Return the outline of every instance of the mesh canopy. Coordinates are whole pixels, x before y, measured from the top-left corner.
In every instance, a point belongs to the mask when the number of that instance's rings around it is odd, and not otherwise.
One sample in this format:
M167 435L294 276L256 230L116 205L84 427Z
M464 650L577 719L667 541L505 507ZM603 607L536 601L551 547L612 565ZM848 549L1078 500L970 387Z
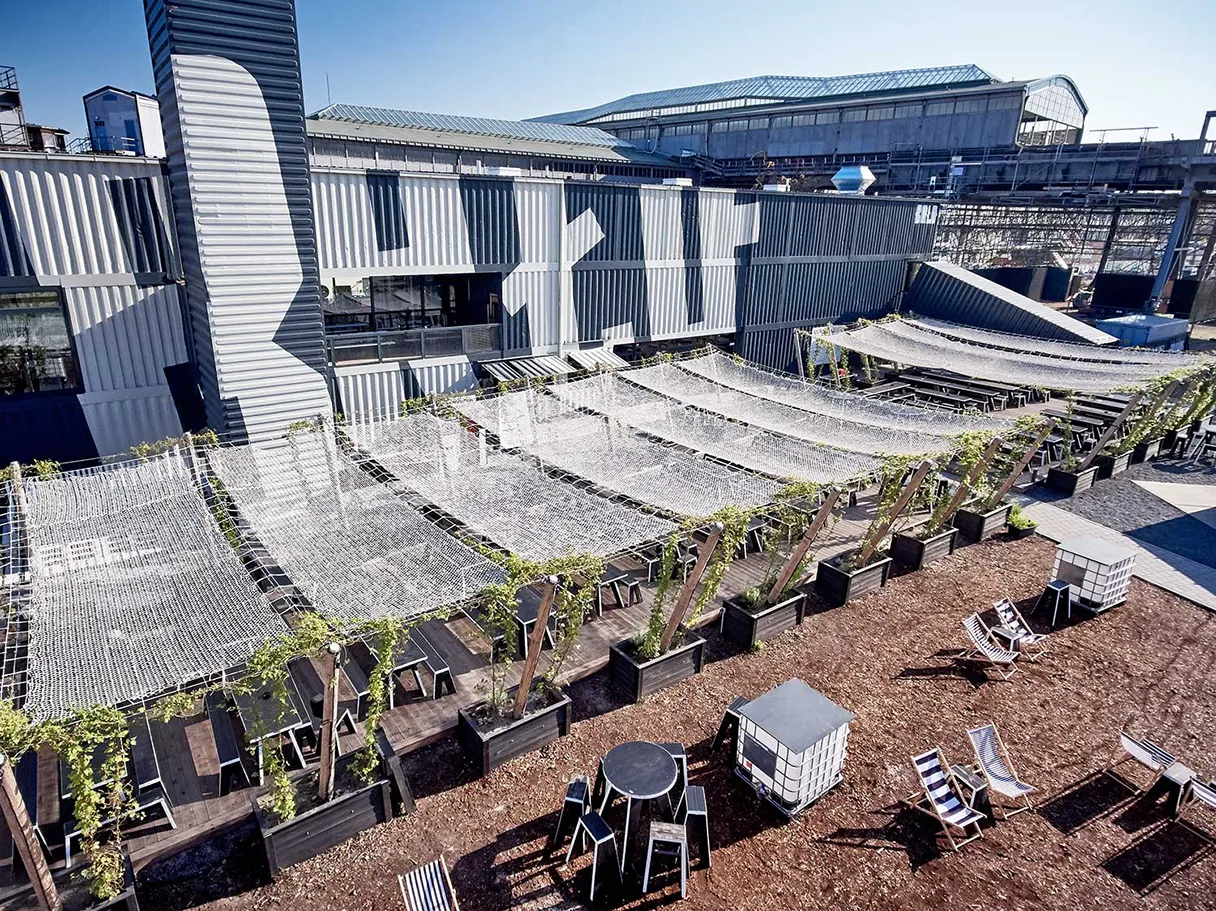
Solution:
M923 434L944 437L970 431L999 431L1008 427L1009 422L937 409L872 399L855 392L830 389L791 375L776 373L751 363L741 363L724 354L712 352L707 355L677 362L679 368L744 393L805 411L884 429L911 431Z
M424 413L403 418L357 425L349 429L354 441L411 489L505 549L534 561L585 553L604 556L625 552L642 544L667 537L679 527L666 519L614 502L550 476L520 458L490 446L456 423Z
M623 377L646 388L684 403L754 426L801 439L869 454L886 453L916 454L934 452L950 448L944 437L894 427L879 427L833 416L814 413L727 387L669 364L662 364L621 373Z
M1164 368L1145 365L1109 364L1064 360L1055 356L1012 351L964 342L898 320L826 333L822 335L837 346L906 365L949 371L974 378L1019 385L1091 393L1105 392L1142 384L1171 371Z
M728 505L750 508L770 503L781 485L776 482L646 438L612 420L579 411L558 400L529 390L482 399L461 399L454 402L455 409L498 436L504 447L525 449L545 462L637 500L681 516L705 517Z
M1186 352L1124 348L1109 348L1015 335L961 325L924 317L905 319L909 325L957 340L1012 351L1048 355L1075 360L1103 363L1148 365L1162 367L1164 372L1198 365L1211 360L1210 356Z
M29 665L26 710L35 718L57 717L75 706L132 704L240 667L262 641L286 632L286 624L268 605L219 529L199 493L192 472L181 452L173 451L144 463L67 473L52 479L26 481L31 582Z
M390 614L408 618L475 597L480 588L505 581L502 569L438 527L339 452L328 432L293 433L288 439L264 444L219 449L209 453L209 462L262 544L314 607L330 617L356 621Z
M741 424L688 406L664 396L622 380L619 374L604 374L581 380L547 387L550 393L569 404L611 417L621 423L704 454L778 478L819 483L839 483L872 476L880 466L878 460L870 456L831 448Z

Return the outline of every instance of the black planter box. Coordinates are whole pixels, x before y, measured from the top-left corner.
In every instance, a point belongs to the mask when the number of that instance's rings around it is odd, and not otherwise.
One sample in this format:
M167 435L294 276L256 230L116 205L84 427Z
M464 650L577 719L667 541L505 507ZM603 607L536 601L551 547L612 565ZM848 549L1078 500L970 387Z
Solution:
M383 779L306 811L287 821L271 825L255 797L251 798L257 823L263 839L270 873L273 878L287 867L312 858L348 840L357 834L393 818L392 800L389 780Z
M1078 472L1067 471L1059 468L1050 468L1046 480L1046 485L1051 490L1071 496L1076 493L1092 488L1098 470L1095 465Z
M1008 528L1007 534L1010 539L1017 540L1031 536L1035 533L1037 526L1018 528L1011 527Z
M1128 451L1114 455L1100 455L1095 458L1094 465L1097 469L1095 480L1105 480L1115 476L1127 470L1132 460L1132 452Z
M475 713L483 702L458 711L457 737L466 754L480 766L482 776L514 758L539 749L568 733L571 719L571 700L564 694L549 705L537 710L525 713L523 717L487 731L476 722Z
M102 911L102 909L111 909L111 911L139 911L139 906L135 890L135 881L132 864L124 849L123 855L124 877L124 888L120 893L107 901L93 904L88 906L88 911Z
M720 631L727 637L751 650L757 642L770 639L781 632L802 623L805 603L805 594L797 591L773 605L749 609L737 598L728 599L724 604Z
M1164 437L1142 441L1135 445L1131 453L1131 460L1132 464L1138 464L1156 458L1160 453L1164 444Z
M815 591L832 605L841 605L853 599L877 590L886 584L892 562L891 557L882 557L859 569L847 571L827 561L820 561L817 565Z
M966 509L959 509L953 519L953 525L959 532L957 544L968 545L977 543L993 536L1004 530L1011 504L1006 503L986 512L977 512Z
M631 702L636 702L645 696L673 685L700 672L703 666L705 640L690 632L685 632L684 642L655 659L640 662L632 653L633 643L626 640L610 646L609 663L609 677L613 686L628 696Z
M895 561L916 571L954 552L958 528L949 528L925 539L918 538L911 535L897 534L893 535L889 555Z

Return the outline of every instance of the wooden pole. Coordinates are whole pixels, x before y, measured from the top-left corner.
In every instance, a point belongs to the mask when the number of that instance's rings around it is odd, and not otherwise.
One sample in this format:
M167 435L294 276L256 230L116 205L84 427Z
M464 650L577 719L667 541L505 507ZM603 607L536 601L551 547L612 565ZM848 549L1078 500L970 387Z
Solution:
M711 556L718 545L724 530L723 522L714 522L708 540L700 547L697 561L693 570L685 581L680 592L660 641L660 654L664 654L669 649L676 632L686 613L693 596Z
M815 516L784 565L766 599L768 605L776 604L791 581L794 574L809 550L812 543L828 521L841 493L838 488L831 488L818 509Z
M512 713L514 719L522 718L535 672L543 646L544 635L559 579L555 576L549 576L545 581L537 616L536 622L529 638L527 654Z
M1017 481L1040 447L1054 429L1055 421L1048 418L1044 423L1035 438L1026 449L1018 462L995 492L984 505L984 511L988 511L996 507Z
M319 795L322 801L327 802L333 797L335 774L335 761L337 753L337 739L335 735L335 724L338 684L338 670L340 647L337 642L328 644L325 664L324 691L320 741ZM364 732L367 737L373 737L375 732Z
M923 460L916 468L894 503L888 516L881 521L876 520L863 541L859 554L860 566L865 566L871 556L896 520L907 506L917 490L934 466L930 460Z
M1140 402L1143 396L1143 391L1137 391L1129 400L1121 412L1104 431L1090 451L1079 464L1079 470L1084 471L1102 451ZM1174 381L1165 388L1171 392L1178 382Z
M32 884L39 907L45 911L60 911L61 901L40 844L37 839L10 763L7 756L0 754L0 807L25 869Z
M971 491L980 480L999 451L1003 441L1001 437L994 437L984 451L970 473L961 480L941 518L940 526L945 526L962 505Z

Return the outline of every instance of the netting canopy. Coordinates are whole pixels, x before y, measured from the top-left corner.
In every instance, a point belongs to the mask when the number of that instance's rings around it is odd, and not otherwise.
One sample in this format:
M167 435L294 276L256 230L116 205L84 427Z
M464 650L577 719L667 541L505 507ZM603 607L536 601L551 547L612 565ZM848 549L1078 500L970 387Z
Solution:
M241 666L262 641L286 632L286 625L255 586L209 512L183 453L174 451L142 463L65 473L49 480L26 480L30 582L27 711L35 719L58 717L75 707L136 703L179 688L185 688Z
M1025 338L1026 350L1019 351L987 346L946 336L903 319L814 334L838 347L905 365L948 371L972 378L1018 385L1088 393L1098 393L1138 386L1171 372L1173 368L1143 364L1104 363L1064 359L1053 353L1038 353L1039 339Z
M944 437L893 426L883 427L808 411L721 385L700 375L680 369L673 364L662 364L621 372L622 377L654 392L736 421L804 440L869 454L885 453L916 454L938 452L951 447Z
M452 405L467 417L496 435L504 447L524 449L546 463L634 499L684 517L704 517L728 505L750 508L770 503L782 485L774 481L649 439L611 419L582 412L557 399L528 390L481 399L456 399Z
M973 431L997 432L1008 427L1009 422L976 415L966 415L943 409L921 407L870 398L855 392L827 388L799 377L774 372L752 363L742 362L720 352L712 351L705 355L675 362L678 367L732 389L809 412L893 431L907 431L942 437Z
M208 461L263 546L315 608L330 617L353 621L392 615L408 618L473 598L483 587L504 581L504 570L434 524L382 484L375 481L338 450L328 432L293 433L286 439L263 444L216 449L208 454Z
M351 438L404 485L498 545L525 558L539 561L587 553L600 556L615 555L670 536L679 526L663 518L611 500L551 476L517 456L499 450L458 424L425 413L404 418L360 424L348 428Z
M742 424L692 407L626 381L618 374L603 374L578 381L547 386L548 392L571 405L611 417L623 424L706 455L778 478L816 483L842 483L872 476L879 470L879 461L872 456L833 448Z

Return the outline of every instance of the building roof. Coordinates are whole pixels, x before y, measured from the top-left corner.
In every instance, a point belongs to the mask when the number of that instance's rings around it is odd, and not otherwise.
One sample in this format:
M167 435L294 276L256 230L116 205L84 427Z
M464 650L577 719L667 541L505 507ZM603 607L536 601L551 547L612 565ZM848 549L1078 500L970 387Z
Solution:
M844 725L854 720L855 715L825 697L800 679L794 678L776 687L740 709L740 714L771 735L794 753L801 753Z
M743 99L766 103L852 96L921 88L998 83L999 79L974 64L824 77L800 76L759 76L714 83L634 94L594 107L535 117L532 122L555 124L579 124L612 114Z
M154 101L158 100L156 96L133 90L120 88L107 84L87 93L82 96L83 100L87 100L99 94L106 92L112 92L118 94L143 98Z

